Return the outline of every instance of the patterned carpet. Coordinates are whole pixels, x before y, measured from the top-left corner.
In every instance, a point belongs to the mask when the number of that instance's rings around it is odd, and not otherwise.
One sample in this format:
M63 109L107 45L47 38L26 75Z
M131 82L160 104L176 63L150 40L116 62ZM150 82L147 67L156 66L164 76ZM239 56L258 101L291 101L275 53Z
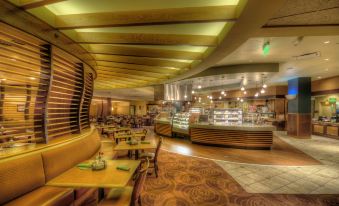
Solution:
M190 157L168 152L162 150L159 155L159 177L150 176L147 178L142 197L142 206L205 206L228 205L233 206L237 205L262 206L300 206L326 205L330 206L339 205L339 197L334 195L295 195L273 194L252 194L248 193L229 175L220 167L212 161L198 158Z

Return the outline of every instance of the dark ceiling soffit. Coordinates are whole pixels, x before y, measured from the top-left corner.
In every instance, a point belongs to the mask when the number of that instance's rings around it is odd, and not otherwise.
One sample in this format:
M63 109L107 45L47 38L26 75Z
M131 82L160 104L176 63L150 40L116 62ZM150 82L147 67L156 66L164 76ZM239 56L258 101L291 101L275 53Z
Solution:
M209 76L218 75L232 74L239 73L243 73L264 72L279 72L279 63L264 63L260 64L249 64L229 65L212 67L197 74L190 77L188 78L193 78Z
M235 83L233 84L227 84L218 86L206 87L203 88L198 90L199 91L195 90L199 93L214 91L220 90L224 90L238 88L242 85L239 83Z
M0 0L0 21L1 21L16 28L32 35L51 44L56 46L72 55L85 62L94 72L96 78L96 72L92 65L88 64L87 60L94 61L94 59L86 50L62 33L36 17L20 8L11 3L4 0Z

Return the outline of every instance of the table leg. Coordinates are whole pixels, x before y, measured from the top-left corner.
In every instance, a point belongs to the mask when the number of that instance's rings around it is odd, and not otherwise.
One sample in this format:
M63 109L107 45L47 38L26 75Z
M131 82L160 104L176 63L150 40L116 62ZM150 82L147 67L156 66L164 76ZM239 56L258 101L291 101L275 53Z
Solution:
M98 199L100 202L103 198L104 200L104 188L98 188Z
M135 150L135 160L138 160L139 158L139 151L137 150Z

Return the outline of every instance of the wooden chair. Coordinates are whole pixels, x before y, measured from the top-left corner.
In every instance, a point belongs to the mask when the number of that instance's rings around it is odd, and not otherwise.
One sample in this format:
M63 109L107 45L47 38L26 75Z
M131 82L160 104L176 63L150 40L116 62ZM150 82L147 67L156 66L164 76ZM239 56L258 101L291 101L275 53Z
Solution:
M110 190L105 199L100 202L98 206L134 206L138 205L141 206L141 194L143 187L147 174L148 169L150 164L148 159L146 159L145 164L146 162L146 166L145 166L138 172L134 186L135 187L128 186L124 188L118 188Z
M141 152L140 158L143 159L149 159L152 164L154 165L150 166L150 168L154 168L154 170L157 178L158 176L158 160L157 162L159 152L160 150L161 145L163 141L163 137L162 136L159 140L158 144L157 145L157 149L156 147L155 153L146 152L142 153Z

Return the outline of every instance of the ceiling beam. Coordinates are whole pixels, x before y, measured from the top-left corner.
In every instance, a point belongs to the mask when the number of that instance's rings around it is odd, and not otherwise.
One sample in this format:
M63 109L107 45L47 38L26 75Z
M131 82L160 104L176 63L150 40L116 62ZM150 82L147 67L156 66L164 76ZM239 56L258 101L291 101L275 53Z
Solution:
M257 30L256 34L255 32L255 37L275 37L296 36L332 36L339 35L339 25L306 25L302 26L277 26L263 27Z
M129 70L140 71L149 72L157 74L175 74L179 72L179 70L177 69L173 69L160 67L152 66L137 65L122 63L109 62L101 61L97 61L97 65L100 66L104 66L118 68Z
M130 26L153 25L175 24L184 23L220 22L226 22L230 21L234 22L236 17L236 5L229 5L225 6L192 7L180 8L157 9L136 11L105 12L99 13L74 14L68 15L62 15L56 16L55 27L59 29L92 28L97 27L113 27Z
M114 75L110 74L109 76L107 75L101 74L98 79L102 80L103 79L110 80L119 79L117 80L131 81L137 83L148 83L151 81L137 79L133 78L133 79L125 77L122 77L118 75Z
M202 46L213 47L217 46L218 40L217 36L199 35L193 35L171 34L159 34L137 33L114 33L104 32L106 33L100 32L78 32L76 42L84 44L86 43L93 44L113 44L136 45L171 45L186 46L184 45L193 46Z
M143 76L139 75L127 74L119 72L114 72L101 70L100 72L100 76L105 77L110 76L114 77L112 76L117 76L127 78L132 78L140 80L151 81L149 82L154 81L155 81L159 78L153 77Z
M169 67L180 68L189 68L191 63L190 62L186 62L170 60L153 58L141 57L124 56L118 55L109 55L97 54L93 54L93 56L97 61L103 61L121 63L135 64L149 66Z
M39 1L32 1L29 3L24 4L20 5L20 7L26 10L31 9L32 9L44 6L55 3L64 1L66 0L41 0Z
M170 76L174 74L164 74L151 72L147 72L141 71L130 69L125 69L113 67L107 66L98 66L97 72L100 73L100 71L112 71L121 72L127 74L133 74L145 76L149 77L160 78L164 78L166 76L170 77Z
M166 58L174 59L191 60L198 60L203 58L203 54L199 52L180 51L174 50L154 49L148 48L121 46L105 45L91 44L86 47L86 45L83 46L91 53L94 54L106 54L121 55L125 56L142 57Z

